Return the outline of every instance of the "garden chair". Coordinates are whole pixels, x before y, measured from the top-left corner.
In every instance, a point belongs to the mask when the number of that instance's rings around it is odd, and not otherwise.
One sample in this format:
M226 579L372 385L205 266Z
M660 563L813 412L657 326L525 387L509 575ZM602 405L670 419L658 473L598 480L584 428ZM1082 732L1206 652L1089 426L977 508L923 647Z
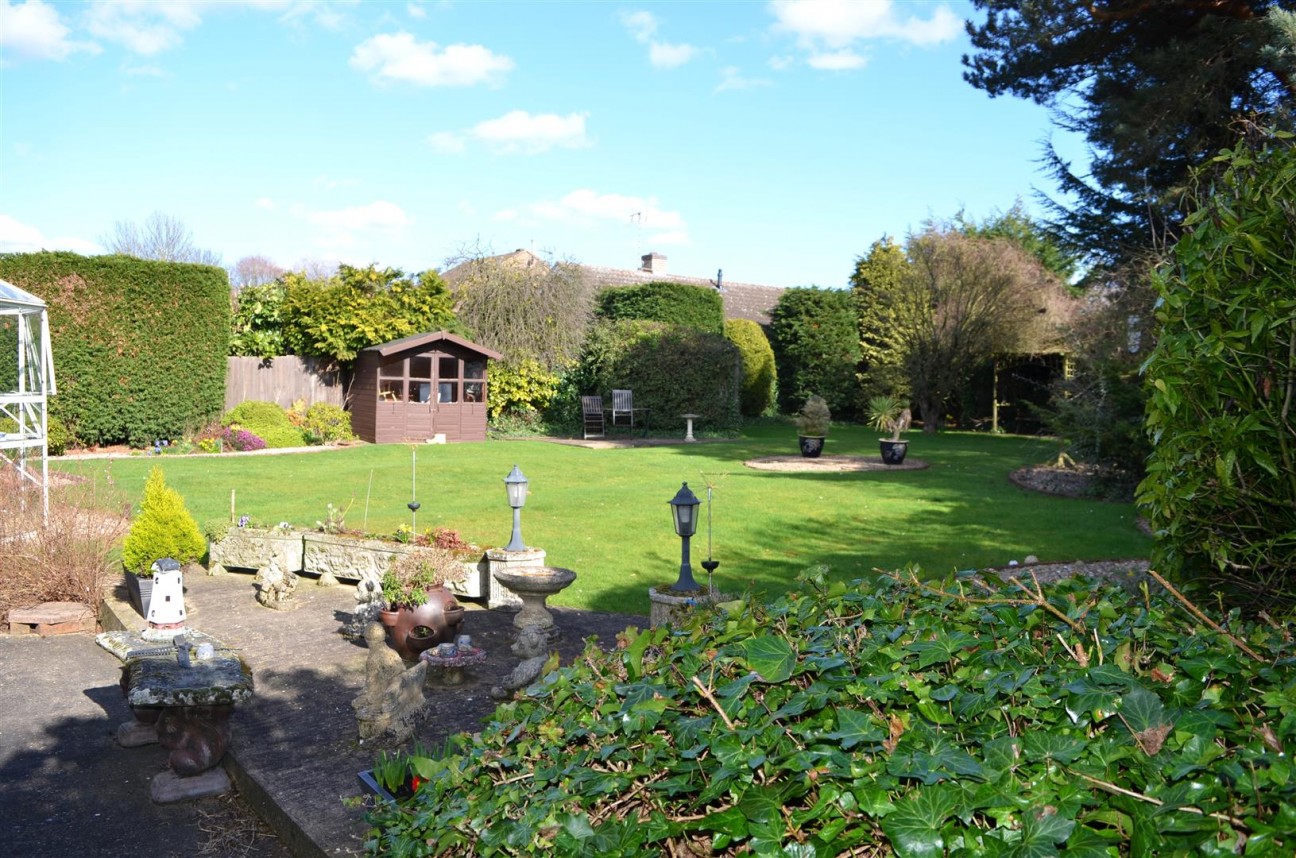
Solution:
M601 396L581 396L583 435L585 439L604 437L604 413L603 400Z
M629 390L619 390L613 389L612 396L611 422L614 428L619 425L625 425L633 429L637 418L644 421L646 430L646 417L647 409L635 408L633 402L633 392ZM618 420L624 420L624 423L619 423Z

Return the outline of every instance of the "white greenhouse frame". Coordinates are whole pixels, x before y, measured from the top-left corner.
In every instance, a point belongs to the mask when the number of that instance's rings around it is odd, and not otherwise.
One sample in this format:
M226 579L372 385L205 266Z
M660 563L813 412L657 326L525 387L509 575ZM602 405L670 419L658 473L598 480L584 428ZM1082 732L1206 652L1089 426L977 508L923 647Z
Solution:
M0 391L0 415L16 422L16 432L0 432L0 467L13 466L19 475L20 483L37 488L41 492L44 515L48 517L48 397L57 393L49 329L47 305L42 300L4 280L0 280L0 328L11 327L16 331L17 389ZM38 471L30 460L38 453L40 459Z

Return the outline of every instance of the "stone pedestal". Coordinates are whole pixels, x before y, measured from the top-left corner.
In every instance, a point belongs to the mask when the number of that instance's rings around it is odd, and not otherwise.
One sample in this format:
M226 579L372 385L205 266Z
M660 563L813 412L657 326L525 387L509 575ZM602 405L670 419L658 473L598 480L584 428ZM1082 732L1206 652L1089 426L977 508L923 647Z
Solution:
M509 551L499 548L492 548L485 552L487 571L487 607L522 607L522 601L517 594L511 591L497 579L495 572L506 572L526 569L537 570L544 568L546 553L542 548L528 548L521 551Z
M494 575L505 587L519 597L524 606L514 619L514 627L520 630L530 627L538 628L553 640L558 634L553 618L545 604L548 596L556 594L571 584L577 575L569 569L545 566L537 568L513 568L495 571Z
M699 609L707 609L718 603L730 600L732 597L715 591L678 594L673 593L669 586L649 588L650 608L650 627L677 624L690 612Z

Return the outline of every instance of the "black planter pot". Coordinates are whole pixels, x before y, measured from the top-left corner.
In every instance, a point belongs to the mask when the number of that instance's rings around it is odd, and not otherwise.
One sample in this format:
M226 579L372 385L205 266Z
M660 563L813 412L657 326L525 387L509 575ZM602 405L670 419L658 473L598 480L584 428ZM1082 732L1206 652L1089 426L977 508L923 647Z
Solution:
M881 457L885 465L901 465L906 457L908 441L904 441L880 440Z
M133 607L139 612L141 616L147 618L153 586L153 576L140 576L127 571L126 576L127 590Z
M799 436L799 444L801 455L807 458L817 458L821 455L825 441L825 437L805 436Z

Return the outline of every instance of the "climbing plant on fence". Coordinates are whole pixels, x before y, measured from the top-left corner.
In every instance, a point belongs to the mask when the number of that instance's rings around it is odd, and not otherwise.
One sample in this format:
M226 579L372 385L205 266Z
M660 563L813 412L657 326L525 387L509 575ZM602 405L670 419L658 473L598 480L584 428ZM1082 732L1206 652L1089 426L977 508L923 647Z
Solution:
M798 591L767 605L697 615L680 628L625 632L609 654L590 646L580 662L549 674L497 711L483 731L455 738L444 758L420 760L423 788L399 805L381 805L371 813L371 854L841 855L1172 855L1291 855L1296 844L1296 793L1293 643L1283 629L1229 619L1230 635L1193 616L1180 604L1074 578L1041 591L1032 585L977 586L966 578L932 586L905 574L866 583L829 583L820 568L801 575Z

